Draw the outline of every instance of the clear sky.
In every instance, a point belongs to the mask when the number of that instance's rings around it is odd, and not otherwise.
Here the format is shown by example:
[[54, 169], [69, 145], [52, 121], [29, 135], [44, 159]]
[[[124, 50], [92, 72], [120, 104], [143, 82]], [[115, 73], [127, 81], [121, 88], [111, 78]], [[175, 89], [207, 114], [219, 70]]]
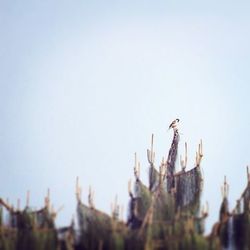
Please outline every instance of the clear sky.
[[189, 157], [188, 168], [193, 168], [195, 159], [195, 150], [201, 137], [204, 145], [204, 159], [202, 163], [205, 182], [202, 202], [209, 201], [210, 215], [207, 221], [208, 230], [218, 217], [218, 211], [221, 199], [220, 187], [226, 174], [230, 185], [229, 197], [231, 209], [247, 183], [245, 167], [250, 161], [250, 112], [249, 108], [250, 52], [250, 5], [249, 1], [138, 1], [50, 1], [0, 1], [0, 111], [0, 195], [15, 204], [19, 196], [24, 207], [26, 190], [31, 189], [31, 204], [38, 208], [42, 206], [45, 192], [49, 186], [55, 208], [65, 205], [57, 220], [58, 225], [67, 225], [75, 211], [75, 179], [78, 175], [83, 188], [83, 200], [87, 202], [88, 185], [92, 185], [95, 191], [95, 206], [110, 213], [110, 203], [117, 193], [119, 202], [128, 207], [127, 181], [133, 176], [134, 152], [137, 152], [142, 166], [142, 180], [147, 183], [147, 165], [146, 150], [150, 144], [151, 133], [155, 133], [155, 143], [157, 163], [167, 154], [171, 141], [172, 133], [167, 131], [168, 124], [177, 117], [181, 119], [181, 150], [187, 140]]

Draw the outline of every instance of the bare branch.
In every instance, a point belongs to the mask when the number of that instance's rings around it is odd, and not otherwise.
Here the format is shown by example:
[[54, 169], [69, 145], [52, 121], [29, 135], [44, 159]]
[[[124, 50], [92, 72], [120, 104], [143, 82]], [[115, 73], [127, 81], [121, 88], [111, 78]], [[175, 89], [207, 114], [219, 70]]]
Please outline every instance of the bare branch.
[[155, 152], [153, 150], [154, 136], [154, 134], [152, 134], [151, 141], [151, 147], [150, 151], [148, 148], [147, 153], [148, 162], [151, 164], [149, 165], [154, 165], [155, 157]]
[[82, 191], [80, 186], [79, 183], [79, 178], [77, 175], [76, 182], [76, 198], [79, 203], [81, 200], [81, 195]]
[[229, 191], [229, 184], [227, 183], [226, 176], [224, 176], [224, 182], [222, 187], [221, 188], [222, 197], [223, 199], [228, 197]]
[[203, 149], [202, 140], [201, 140], [198, 147], [198, 152], [196, 152], [196, 166], [200, 166], [201, 161], [203, 157]]
[[94, 208], [94, 192], [91, 188], [91, 185], [89, 188], [88, 202], [90, 207], [93, 208]]
[[247, 180], [250, 185], [250, 178], [249, 167], [247, 165]]
[[18, 198], [17, 201], [17, 211], [20, 211], [20, 198]]
[[185, 156], [183, 161], [181, 154], [180, 157], [180, 163], [183, 171], [185, 171], [186, 165], [187, 167], [187, 144], [185, 141]]
[[26, 196], [26, 207], [29, 207], [30, 197], [30, 192], [28, 189]]
[[64, 205], [63, 205], [59, 207], [55, 213], [56, 213], [56, 215], [64, 209]]
[[131, 178], [128, 182], [128, 192], [131, 197], [133, 197], [131, 186], [132, 184]]
[[161, 184], [163, 179], [164, 178], [166, 169], [165, 167], [166, 163], [165, 165], [165, 160], [163, 156], [161, 164], [159, 167], [159, 170], [160, 180], [159, 180]]
[[14, 212], [14, 210], [12, 206], [8, 204], [10, 203], [9, 202], [7, 198], [6, 202], [0, 198], [0, 204], [5, 207], [8, 211], [13, 212]]
[[137, 162], [137, 156], [135, 152], [135, 162], [134, 169], [134, 173], [136, 180], [139, 180], [140, 178], [140, 162]]
[[113, 219], [115, 220], [119, 220], [120, 212], [120, 206], [118, 204], [118, 198], [116, 194], [114, 204], [112, 202], [111, 207], [111, 214]]
[[124, 207], [125, 206], [121, 205], [120, 210], [120, 220], [123, 221], [124, 215]]

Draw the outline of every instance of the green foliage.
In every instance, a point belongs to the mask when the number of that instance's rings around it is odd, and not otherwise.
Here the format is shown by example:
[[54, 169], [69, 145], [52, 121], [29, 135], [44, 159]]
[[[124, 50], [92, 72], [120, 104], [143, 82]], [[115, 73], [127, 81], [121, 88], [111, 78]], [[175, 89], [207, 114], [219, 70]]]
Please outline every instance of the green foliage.
[[[0, 205], [0, 250], [133, 250], [214, 250], [231, 247], [238, 249], [250, 249], [250, 203], [250, 180], [241, 197], [243, 201], [243, 212], [239, 205], [237, 213], [230, 214], [228, 210], [228, 203], [226, 194], [222, 202], [219, 216], [220, 220], [209, 237], [204, 236], [204, 224], [207, 213], [200, 211], [200, 197], [202, 190], [202, 179], [200, 165], [202, 154], [201, 144], [199, 147], [199, 151], [196, 157], [196, 167], [186, 172], [184, 166], [181, 172], [176, 173], [175, 168], [179, 138], [176, 128], [166, 164], [163, 162], [160, 169], [160, 173], [153, 167], [153, 144], [148, 154], [148, 159], [150, 164], [149, 179], [149, 188], [141, 182], [137, 173], [135, 183], [134, 194], [129, 190], [130, 198], [129, 217], [127, 224], [118, 220], [119, 216], [110, 216], [96, 209], [92, 205], [89, 207], [83, 204], [78, 196], [77, 212], [79, 229], [76, 233], [73, 226], [64, 228], [60, 232], [56, 230], [54, 223], [54, 214], [50, 213], [48, 203], [42, 210], [34, 211], [27, 207], [22, 211], [15, 211], [7, 205], [3, 205], [9, 210], [11, 225], [3, 225], [2, 210]], [[165, 175], [162, 174], [166, 165]]]

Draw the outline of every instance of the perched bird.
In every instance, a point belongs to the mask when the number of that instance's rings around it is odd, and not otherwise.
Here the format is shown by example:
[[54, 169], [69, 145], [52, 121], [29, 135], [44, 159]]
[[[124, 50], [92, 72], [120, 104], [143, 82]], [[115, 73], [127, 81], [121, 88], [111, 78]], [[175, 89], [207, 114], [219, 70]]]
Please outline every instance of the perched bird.
[[174, 130], [177, 129], [177, 126], [180, 120], [178, 118], [176, 119], [169, 125], [169, 129], [173, 128]]

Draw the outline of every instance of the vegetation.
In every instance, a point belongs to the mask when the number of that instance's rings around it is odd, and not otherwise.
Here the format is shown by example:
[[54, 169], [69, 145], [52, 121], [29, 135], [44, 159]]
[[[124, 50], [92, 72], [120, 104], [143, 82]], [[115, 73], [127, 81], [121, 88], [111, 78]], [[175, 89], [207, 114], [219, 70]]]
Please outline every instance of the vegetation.
[[[208, 203], [205, 208], [201, 207], [200, 200], [203, 178], [201, 173], [200, 164], [203, 156], [202, 147], [202, 142], [200, 142], [196, 156], [196, 166], [192, 169], [186, 172], [187, 160], [187, 144], [185, 144], [185, 155], [181, 162], [181, 172], [176, 172], [177, 155], [179, 140], [178, 128], [172, 123], [174, 134], [167, 160], [163, 159], [158, 171], [155, 167], [155, 154], [153, 150], [153, 135], [152, 138], [151, 149], [147, 151], [149, 166], [149, 185], [147, 186], [140, 180], [140, 164], [135, 157], [135, 164], [134, 171], [135, 181], [133, 191], [131, 181], [129, 181], [128, 190], [130, 196], [128, 216], [126, 223], [119, 219], [121, 207], [117, 203], [117, 198], [112, 206], [112, 212], [110, 216], [95, 208], [93, 198], [93, 192], [90, 188], [88, 206], [81, 202], [81, 189], [77, 180], [76, 190], [78, 223], [76, 228], [74, 221], [67, 227], [56, 228], [54, 222], [57, 213], [51, 208], [49, 190], [45, 200], [44, 208], [35, 211], [29, 208], [29, 194], [27, 194], [27, 203], [24, 210], [10, 206], [7, 201], [0, 199], [0, 249], [5, 250], [24, 249], [41, 250], [45, 249], [68, 250], [78, 249], [89, 250], [96, 249], [111, 250], [140, 249], [153, 250], [168, 249], [173, 250], [190, 249], [250, 249], [250, 175], [247, 170], [248, 183], [234, 210], [230, 212], [228, 206], [228, 185], [225, 177], [222, 193], [223, 198], [221, 205], [219, 219], [208, 236], [204, 236], [204, 228], [205, 220], [208, 215]], [[3, 217], [3, 209], [8, 216], [8, 223]]]

